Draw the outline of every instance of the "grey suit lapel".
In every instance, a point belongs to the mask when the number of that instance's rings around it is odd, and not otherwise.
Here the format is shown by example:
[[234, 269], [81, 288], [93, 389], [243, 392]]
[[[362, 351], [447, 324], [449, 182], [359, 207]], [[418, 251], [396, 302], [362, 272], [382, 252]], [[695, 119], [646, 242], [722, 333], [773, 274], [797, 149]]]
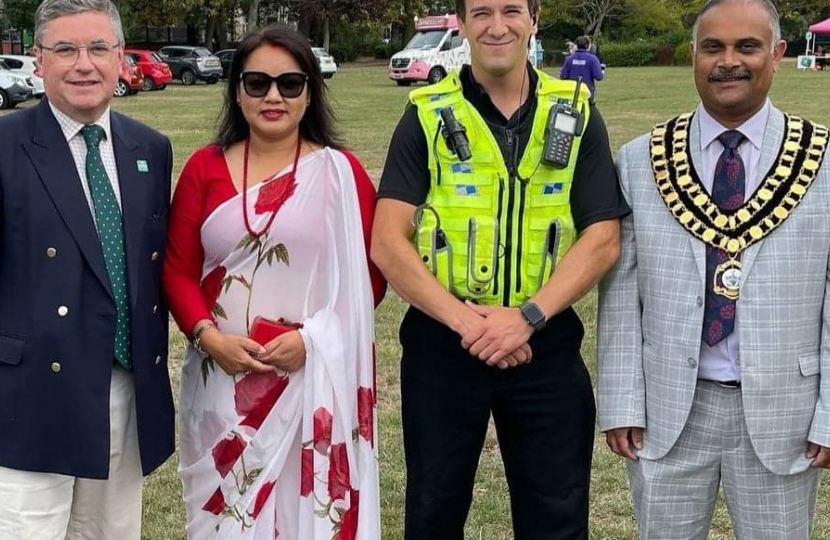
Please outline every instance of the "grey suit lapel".
[[[699, 114], [695, 114], [692, 120], [689, 133], [691, 146], [691, 165], [693, 169], [697, 165], [702, 164], [702, 149], [700, 137]], [[686, 234], [691, 249], [694, 255], [694, 259], [700, 275], [701, 283], [706, 284], [706, 247], [704, 243], [690, 234]]]
[[[771, 106], [764, 136], [762, 148], [762, 153], [758, 168], [759, 180], [759, 185], [766, 176], [773, 164], [779, 152], [784, 135], [784, 114], [778, 109]], [[746, 278], [765, 240], [764, 238], [746, 249], [742, 256], [741, 260], [743, 268], [743, 273]]]

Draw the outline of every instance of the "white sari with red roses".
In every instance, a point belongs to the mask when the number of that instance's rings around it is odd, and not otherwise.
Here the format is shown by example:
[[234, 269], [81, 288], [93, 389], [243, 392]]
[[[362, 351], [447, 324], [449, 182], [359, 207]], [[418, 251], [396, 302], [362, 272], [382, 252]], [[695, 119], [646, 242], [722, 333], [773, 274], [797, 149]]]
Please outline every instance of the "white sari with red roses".
[[213, 313], [221, 331], [246, 336], [255, 316], [299, 322], [307, 354], [305, 368], [290, 374], [280, 371], [231, 377], [190, 345], [183, 366], [180, 401], [180, 468], [187, 511], [187, 534], [190, 539], [380, 540], [373, 345], [373, 303], [354, 174], [345, 155], [327, 148], [302, 157], [295, 180], [279, 176], [248, 189], [249, 221], [254, 232], [264, 229], [273, 209], [277, 214], [269, 230], [256, 240], [244, 226], [241, 194], [221, 204], [205, 221], [200, 232], [205, 255], [202, 289], [214, 291]]

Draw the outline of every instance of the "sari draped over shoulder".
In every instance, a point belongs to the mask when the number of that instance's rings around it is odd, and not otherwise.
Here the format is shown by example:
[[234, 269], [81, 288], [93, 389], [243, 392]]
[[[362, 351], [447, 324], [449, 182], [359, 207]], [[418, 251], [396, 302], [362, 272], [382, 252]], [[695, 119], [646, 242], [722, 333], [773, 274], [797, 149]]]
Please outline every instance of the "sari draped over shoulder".
[[189, 539], [376, 540], [380, 538], [373, 339], [373, 304], [354, 175], [345, 154], [326, 148], [304, 156], [298, 165], [295, 183], [289, 175], [278, 175], [247, 190], [249, 223], [255, 232], [265, 228], [273, 210], [277, 212], [271, 227], [257, 238], [249, 233], [244, 224], [241, 193], [221, 205], [203, 222], [201, 237], [205, 255], [201, 288], [214, 300], [212, 311], [221, 332], [248, 336], [255, 316], [302, 323], [301, 333], [306, 350], [306, 366], [292, 374], [280, 370], [229, 376], [212, 360], [189, 345], [182, 373], [180, 403], [180, 473], [183, 481]]

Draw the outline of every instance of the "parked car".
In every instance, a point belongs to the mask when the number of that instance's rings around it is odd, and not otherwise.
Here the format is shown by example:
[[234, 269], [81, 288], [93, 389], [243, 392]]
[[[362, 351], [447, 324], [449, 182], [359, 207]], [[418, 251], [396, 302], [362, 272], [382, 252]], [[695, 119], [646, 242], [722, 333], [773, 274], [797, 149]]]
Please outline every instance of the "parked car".
[[34, 89], [34, 96], [37, 98], [41, 97], [44, 93], [43, 79], [37, 73], [37, 66], [34, 56], [11, 55], [7, 54], [0, 54], [0, 59], [5, 61], [11, 72], [31, 78]]
[[152, 51], [140, 49], [126, 49], [125, 54], [133, 58], [137, 63], [141, 71], [144, 78], [144, 83], [143, 90], [147, 91], [158, 90], [164, 90], [173, 79], [171, 71], [169, 67], [162, 59], [159, 55]]
[[123, 97], [129, 95], [135, 94], [144, 88], [144, 78], [138, 65], [132, 56], [124, 54], [120, 67], [119, 78], [114, 93], [115, 97]]
[[318, 47], [311, 47], [318, 61], [321, 70], [322, 76], [326, 79], [332, 78], [337, 73], [337, 65], [334, 59], [324, 48]]
[[16, 107], [17, 104], [32, 98], [34, 94], [34, 87], [31, 79], [13, 72], [9, 70], [7, 65], [4, 60], [0, 60], [0, 110]]
[[235, 53], [235, 49], [225, 49], [215, 53], [215, 56], [219, 58], [222, 68], [222, 78], [225, 79], [227, 78], [231, 63], [234, 57]]
[[180, 79], [184, 85], [193, 85], [199, 80], [203, 80], [209, 84], [215, 84], [222, 75], [222, 68], [220, 60], [207, 49], [202, 47], [184, 46], [167, 46], [159, 49], [158, 54], [170, 68], [174, 79]]

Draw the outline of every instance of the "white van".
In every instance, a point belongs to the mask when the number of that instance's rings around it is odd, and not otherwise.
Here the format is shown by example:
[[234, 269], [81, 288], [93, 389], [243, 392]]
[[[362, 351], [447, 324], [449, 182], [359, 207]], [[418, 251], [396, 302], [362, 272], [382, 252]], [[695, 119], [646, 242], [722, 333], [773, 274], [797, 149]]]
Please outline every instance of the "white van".
[[[448, 72], [470, 62], [470, 52], [467, 40], [459, 36], [458, 21], [456, 14], [448, 14], [441, 16], [430, 16], [415, 20], [416, 32], [404, 49], [391, 57], [389, 65], [389, 78], [393, 80], [400, 86], [409, 86], [412, 82], [425, 81], [431, 84], [441, 81]], [[528, 58], [532, 65], [536, 67], [536, 43], [535, 36], [531, 36]]]
[[0, 60], [0, 110], [4, 110], [15, 106], [19, 103], [32, 98], [34, 93], [34, 88], [29, 78], [13, 73], [6, 68], [4, 63]]
[[389, 67], [389, 78], [395, 81], [400, 86], [406, 86], [418, 81], [437, 82], [444, 78], [449, 71], [469, 62], [470, 56], [468, 43], [458, 35], [458, 23], [456, 15], [433, 16], [416, 19], [416, 32], [404, 49], [391, 57]]
[[43, 79], [37, 74], [38, 72], [35, 57], [31, 56], [14, 55], [6, 54], [0, 54], [0, 60], [4, 60], [12, 72], [30, 78], [33, 84], [35, 97], [40, 98], [44, 93], [44, 86]]

